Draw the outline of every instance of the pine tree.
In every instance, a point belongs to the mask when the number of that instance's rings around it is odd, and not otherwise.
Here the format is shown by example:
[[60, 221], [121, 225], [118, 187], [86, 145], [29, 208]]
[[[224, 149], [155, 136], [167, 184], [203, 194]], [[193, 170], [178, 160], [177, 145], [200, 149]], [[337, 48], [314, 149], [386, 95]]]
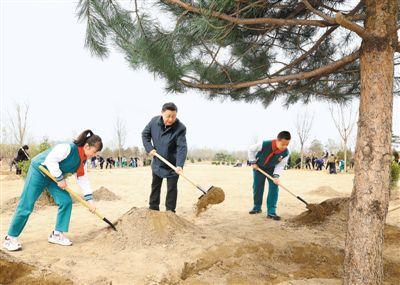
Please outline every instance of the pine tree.
[[248, 102], [260, 102], [266, 106], [281, 96], [287, 105], [300, 101], [306, 103], [316, 99], [337, 102], [344, 102], [360, 97], [359, 117], [355, 158], [355, 177], [350, 208], [345, 250], [345, 284], [381, 284], [383, 279], [383, 230], [388, 207], [393, 97], [398, 91], [393, 68], [399, 63], [394, 54], [400, 50], [397, 37], [398, 17], [398, 0], [363, 0], [352, 6], [341, 0], [287, 0], [277, 1], [255, 0], [169, 0], [157, 1], [158, 10], [168, 21], [163, 21], [146, 11], [139, 11], [135, 0], [133, 12], [123, 8], [114, 0], [81, 0], [78, 5], [78, 17], [87, 22], [86, 45], [95, 56], [107, 57], [111, 42], [123, 52], [132, 68], [145, 68], [166, 80], [168, 92], [179, 92], [192, 89], [204, 91], [209, 99], [226, 98]]

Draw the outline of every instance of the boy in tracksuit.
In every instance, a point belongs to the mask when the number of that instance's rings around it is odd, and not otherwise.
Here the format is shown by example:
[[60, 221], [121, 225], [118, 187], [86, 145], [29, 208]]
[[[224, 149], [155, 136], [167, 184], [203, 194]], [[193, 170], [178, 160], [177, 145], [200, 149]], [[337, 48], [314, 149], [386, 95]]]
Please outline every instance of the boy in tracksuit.
[[263, 212], [261, 210], [266, 177], [256, 169], [260, 168], [275, 178], [272, 182], [269, 178], [268, 181], [269, 189], [266, 203], [267, 205], [267, 218], [276, 220], [280, 220], [280, 216], [276, 215], [276, 208], [278, 197], [278, 192], [279, 178], [289, 158], [289, 152], [287, 148], [289, 144], [291, 137], [290, 133], [286, 131], [283, 131], [278, 134], [277, 139], [262, 142], [251, 146], [248, 151], [248, 158], [253, 168], [253, 198], [254, 202], [253, 209], [248, 213], [253, 214], [257, 214]]

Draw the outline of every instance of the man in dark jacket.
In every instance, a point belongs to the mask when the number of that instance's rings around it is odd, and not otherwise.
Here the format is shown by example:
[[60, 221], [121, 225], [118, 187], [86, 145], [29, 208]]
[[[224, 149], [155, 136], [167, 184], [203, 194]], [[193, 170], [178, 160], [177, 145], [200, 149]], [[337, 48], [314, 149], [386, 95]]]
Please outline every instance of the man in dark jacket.
[[156, 116], [147, 124], [142, 133], [142, 140], [145, 149], [152, 157], [156, 152], [176, 166], [177, 170], [176, 172], [156, 157], [153, 157], [152, 168], [153, 175], [150, 195], [149, 208], [153, 210], [159, 210], [161, 185], [163, 178], [167, 178], [166, 210], [175, 212], [177, 197], [177, 190], [178, 174], [182, 173], [182, 169], [187, 156], [186, 127], [176, 118], [177, 114], [177, 106], [173, 103], [165, 103], [162, 108], [161, 116]]

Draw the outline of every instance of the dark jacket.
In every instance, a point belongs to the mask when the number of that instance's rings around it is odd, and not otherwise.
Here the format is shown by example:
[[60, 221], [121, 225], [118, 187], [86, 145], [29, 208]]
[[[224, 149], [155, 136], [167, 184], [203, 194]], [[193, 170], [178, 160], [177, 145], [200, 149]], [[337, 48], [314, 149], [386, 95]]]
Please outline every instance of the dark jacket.
[[25, 151], [22, 147], [18, 150], [17, 155], [17, 157], [15, 159], [16, 162], [20, 162], [29, 160], [29, 158], [26, 153], [26, 149]]
[[[161, 116], [156, 116], [147, 124], [142, 133], [142, 139], [145, 150], [149, 153], [150, 151], [154, 149], [162, 156], [176, 166], [183, 167], [186, 159], [187, 154], [186, 131], [186, 127], [177, 119], [173, 125], [166, 127]], [[154, 156], [152, 163], [152, 169], [153, 173], [162, 178], [172, 177], [177, 175], [175, 172], [160, 160]]]

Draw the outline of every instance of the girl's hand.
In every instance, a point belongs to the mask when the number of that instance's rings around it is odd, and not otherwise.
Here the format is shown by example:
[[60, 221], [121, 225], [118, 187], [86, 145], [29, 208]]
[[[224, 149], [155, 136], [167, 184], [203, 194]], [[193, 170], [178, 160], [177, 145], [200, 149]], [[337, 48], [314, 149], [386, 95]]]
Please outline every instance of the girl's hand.
[[96, 210], [96, 206], [94, 201], [93, 199], [91, 200], [86, 201], [89, 203], [90, 209], [89, 207], [90, 212], [94, 213]]
[[61, 187], [59, 188], [63, 189], [67, 188], [67, 184], [65, 179], [62, 180], [57, 183], [58, 187]]

